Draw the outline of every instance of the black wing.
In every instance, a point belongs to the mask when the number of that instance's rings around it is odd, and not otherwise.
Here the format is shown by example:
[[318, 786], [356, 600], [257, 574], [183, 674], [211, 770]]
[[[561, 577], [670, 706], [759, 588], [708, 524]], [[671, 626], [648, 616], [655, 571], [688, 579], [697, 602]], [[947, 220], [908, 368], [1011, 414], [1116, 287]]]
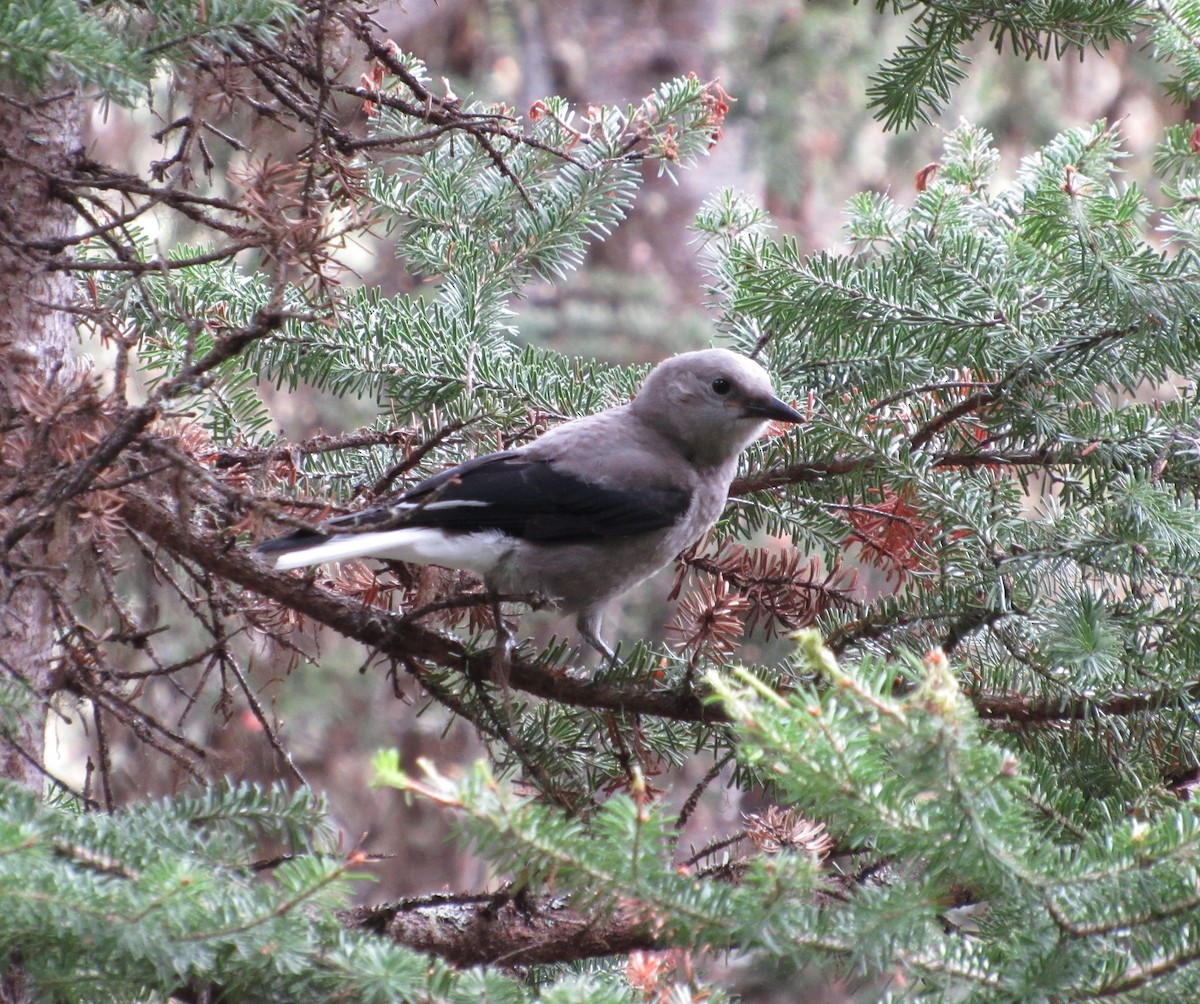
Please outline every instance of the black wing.
[[686, 489], [644, 488], [619, 489], [590, 483], [558, 469], [552, 461], [532, 459], [514, 450], [480, 457], [429, 479], [381, 506], [328, 521], [325, 525], [329, 530], [380, 530], [403, 526], [436, 527], [452, 533], [498, 530], [515, 537], [542, 543], [568, 543], [634, 535], [670, 527], [690, 508], [690, 494]]

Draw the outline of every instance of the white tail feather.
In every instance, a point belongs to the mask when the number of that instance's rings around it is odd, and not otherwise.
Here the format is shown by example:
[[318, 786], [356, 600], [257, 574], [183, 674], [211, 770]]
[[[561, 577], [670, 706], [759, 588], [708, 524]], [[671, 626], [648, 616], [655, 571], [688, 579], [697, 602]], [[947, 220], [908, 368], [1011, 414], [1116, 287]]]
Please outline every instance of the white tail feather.
[[516, 541], [499, 531], [489, 531], [465, 534], [449, 534], [433, 528], [409, 527], [369, 533], [336, 535], [295, 550], [265, 557], [278, 570], [287, 570], [329, 562], [360, 558], [376, 558], [421, 564], [433, 564], [487, 574], [512, 547]]

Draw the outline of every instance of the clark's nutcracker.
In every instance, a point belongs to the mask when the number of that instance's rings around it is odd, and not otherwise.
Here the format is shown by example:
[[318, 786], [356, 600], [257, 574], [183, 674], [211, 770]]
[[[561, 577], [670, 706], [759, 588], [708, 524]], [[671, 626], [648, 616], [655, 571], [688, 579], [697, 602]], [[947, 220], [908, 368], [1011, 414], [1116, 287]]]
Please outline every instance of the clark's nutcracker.
[[279, 570], [365, 556], [469, 570], [479, 574], [494, 596], [539, 597], [566, 613], [575, 613], [580, 636], [611, 660], [614, 654], [598, 635], [603, 605], [661, 568], [711, 527], [724, 508], [740, 453], [765, 430], [768, 421], [801, 422], [803, 416], [774, 396], [768, 374], [755, 362], [722, 348], [683, 353], [656, 366], [632, 402], [559, 425], [525, 446], [479, 457], [428, 479], [379, 506], [326, 521], [318, 530], [303, 530], [259, 544], [257, 554]]

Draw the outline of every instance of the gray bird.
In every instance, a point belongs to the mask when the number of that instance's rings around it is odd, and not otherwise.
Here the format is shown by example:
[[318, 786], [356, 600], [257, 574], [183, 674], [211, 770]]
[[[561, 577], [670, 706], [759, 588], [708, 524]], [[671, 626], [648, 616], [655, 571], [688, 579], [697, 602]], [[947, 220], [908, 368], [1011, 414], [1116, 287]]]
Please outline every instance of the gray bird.
[[330, 561], [367, 557], [464, 569], [477, 573], [494, 596], [539, 597], [576, 616], [580, 635], [611, 661], [615, 655], [599, 636], [603, 605], [660, 569], [711, 527], [723, 510], [740, 453], [764, 431], [769, 421], [801, 422], [803, 416], [774, 396], [769, 376], [756, 362], [722, 348], [678, 354], [654, 367], [633, 402], [561, 424], [525, 446], [476, 458], [435, 476], [373, 508], [325, 521], [318, 530], [304, 530], [259, 544], [256, 553], [277, 569], [292, 569]]

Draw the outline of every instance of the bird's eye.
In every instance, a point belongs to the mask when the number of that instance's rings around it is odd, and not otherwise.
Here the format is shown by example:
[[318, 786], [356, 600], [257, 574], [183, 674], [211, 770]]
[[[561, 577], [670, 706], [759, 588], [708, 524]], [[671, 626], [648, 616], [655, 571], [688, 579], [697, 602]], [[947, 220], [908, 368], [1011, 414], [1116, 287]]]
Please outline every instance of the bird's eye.
[[714, 380], [711, 385], [714, 392], [719, 395], [723, 396], [729, 393], [732, 388], [732, 384], [730, 380], [722, 377]]

